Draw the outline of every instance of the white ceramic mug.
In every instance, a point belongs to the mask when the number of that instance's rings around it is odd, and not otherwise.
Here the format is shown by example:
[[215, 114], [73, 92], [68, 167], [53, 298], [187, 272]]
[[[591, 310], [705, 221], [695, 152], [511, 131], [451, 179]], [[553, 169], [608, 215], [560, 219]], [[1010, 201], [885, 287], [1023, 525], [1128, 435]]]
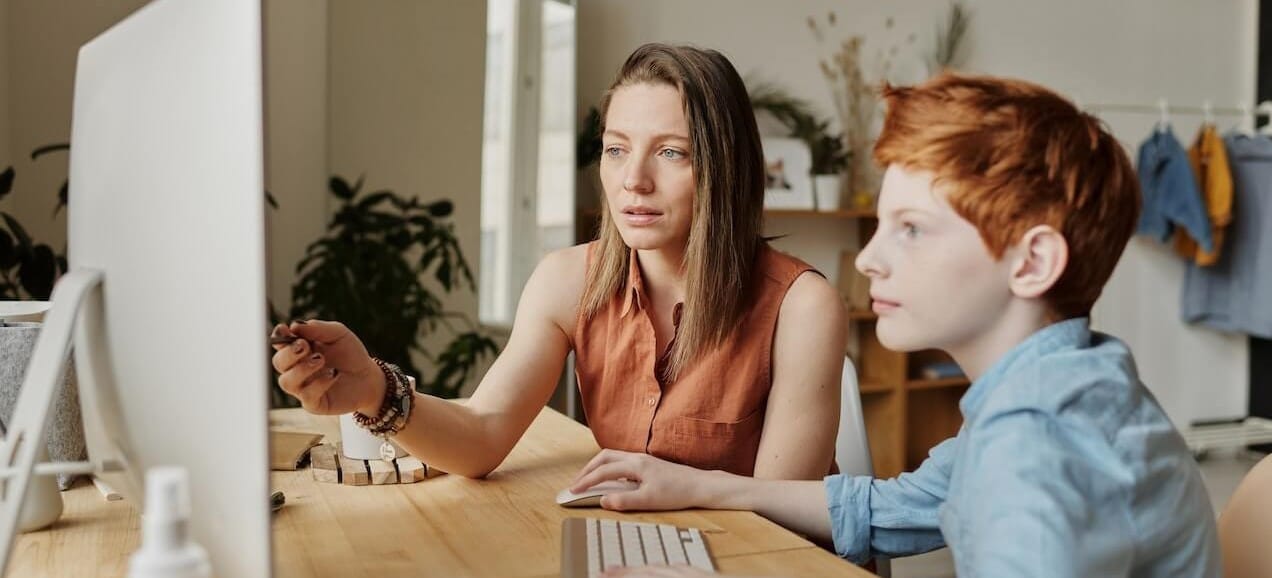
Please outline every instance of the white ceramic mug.
[[380, 449], [384, 439], [373, 435], [356, 423], [352, 413], [347, 413], [339, 416], [342, 445], [342, 452], [347, 458], [367, 460], [381, 458]]

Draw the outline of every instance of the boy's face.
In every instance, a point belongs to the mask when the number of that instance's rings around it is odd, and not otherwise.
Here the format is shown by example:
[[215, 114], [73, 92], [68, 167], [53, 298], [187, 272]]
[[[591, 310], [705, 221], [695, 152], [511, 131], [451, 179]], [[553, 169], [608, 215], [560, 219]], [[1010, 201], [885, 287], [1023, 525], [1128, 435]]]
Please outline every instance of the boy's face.
[[872, 307], [878, 315], [876, 334], [881, 344], [892, 350], [911, 351], [932, 348], [949, 350], [974, 341], [977, 336], [985, 334], [1004, 313], [1012, 296], [1008, 259], [994, 260], [975, 227], [956, 213], [947, 201], [945, 186], [933, 186], [933, 174], [891, 165], [885, 173], [878, 204], [879, 228], [856, 260], [856, 268], [871, 279]]

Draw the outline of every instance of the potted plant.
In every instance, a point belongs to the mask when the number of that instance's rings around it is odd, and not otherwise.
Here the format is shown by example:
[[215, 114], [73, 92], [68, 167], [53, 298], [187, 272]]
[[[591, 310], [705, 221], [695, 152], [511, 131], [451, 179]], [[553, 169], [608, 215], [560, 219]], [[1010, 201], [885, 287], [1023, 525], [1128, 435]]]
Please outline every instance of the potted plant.
[[768, 113], [788, 130], [790, 136], [804, 141], [810, 149], [812, 160], [812, 169], [815, 204], [819, 211], [832, 211], [839, 208], [842, 188], [840, 175], [851, 160], [851, 153], [845, 150], [842, 137], [829, 131], [830, 121], [817, 116], [807, 102], [791, 95], [785, 90], [770, 83], [757, 83], [749, 95], [754, 109]]
[[[50, 297], [56, 278], [67, 270], [66, 256], [56, 254], [49, 245], [35, 242], [24, 227], [11, 213], [0, 211], [0, 267], [0, 300], [46, 300]], [[11, 193], [16, 179], [16, 173], [13, 167], [7, 167], [0, 175], [0, 202]], [[32, 160], [36, 158], [63, 145], [39, 148], [32, 153]], [[55, 213], [65, 205], [66, 185], [63, 183]]]
[[[493, 340], [481, 332], [465, 314], [446, 310], [437, 295], [458, 289], [477, 290], [470, 269], [449, 221], [454, 205], [446, 199], [423, 204], [417, 198], [405, 198], [385, 189], [359, 196], [363, 179], [352, 184], [337, 175], [329, 179], [329, 191], [340, 203], [324, 236], [311, 244], [296, 267], [297, 279], [292, 288], [291, 319], [320, 318], [339, 320], [356, 333], [373, 355], [396, 364], [417, 378], [418, 391], [443, 397], [455, 397], [478, 363], [498, 350]], [[423, 337], [444, 328], [454, 336], [447, 346], [436, 355], [423, 345]], [[413, 351], [432, 361], [433, 374], [427, 377], [413, 362]]]

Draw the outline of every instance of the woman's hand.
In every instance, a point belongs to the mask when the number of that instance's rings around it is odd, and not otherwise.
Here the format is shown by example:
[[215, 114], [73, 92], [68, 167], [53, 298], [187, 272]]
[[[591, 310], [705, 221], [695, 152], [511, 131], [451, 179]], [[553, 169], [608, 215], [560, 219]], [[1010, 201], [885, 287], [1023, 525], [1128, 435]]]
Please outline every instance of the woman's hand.
[[638, 482], [640, 486], [634, 490], [609, 494], [602, 498], [601, 507], [611, 510], [676, 510], [707, 506], [703, 503], [717, 473], [665, 461], [643, 453], [633, 453], [614, 450], [603, 450], [588, 463], [576, 477], [570, 488], [572, 492], [579, 493], [601, 482], [622, 479]]
[[272, 359], [274, 369], [279, 372], [278, 385], [287, 393], [298, 399], [306, 410], [315, 414], [342, 414], [357, 411], [370, 416], [377, 416], [384, 397], [386, 384], [383, 374], [358, 337], [340, 322], [312, 321], [295, 321], [289, 325], [277, 325], [270, 337], [299, 337], [291, 343], [274, 345], [276, 352]]

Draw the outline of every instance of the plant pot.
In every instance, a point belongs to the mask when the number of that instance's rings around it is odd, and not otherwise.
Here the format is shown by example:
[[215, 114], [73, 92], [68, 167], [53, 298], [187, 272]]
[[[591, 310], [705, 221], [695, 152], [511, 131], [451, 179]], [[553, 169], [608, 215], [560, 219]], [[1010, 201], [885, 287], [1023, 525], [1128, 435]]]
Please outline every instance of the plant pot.
[[[73, 362], [69, 362], [64, 380], [54, 395], [45, 432], [48, 456], [54, 461], [81, 461], [87, 458], [86, 444]], [[5, 322], [0, 328], [0, 418], [6, 425], [11, 422], [18, 397], [42, 324], [34, 322]], [[60, 489], [68, 489], [77, 476], [58, 474], [56, 483]]]
[[827, 174], [825, 175], [813, 175], [813, 183], [817, 210], [824, 212], [837, 211], [841, 206], [841, 177], [837, 174]]

